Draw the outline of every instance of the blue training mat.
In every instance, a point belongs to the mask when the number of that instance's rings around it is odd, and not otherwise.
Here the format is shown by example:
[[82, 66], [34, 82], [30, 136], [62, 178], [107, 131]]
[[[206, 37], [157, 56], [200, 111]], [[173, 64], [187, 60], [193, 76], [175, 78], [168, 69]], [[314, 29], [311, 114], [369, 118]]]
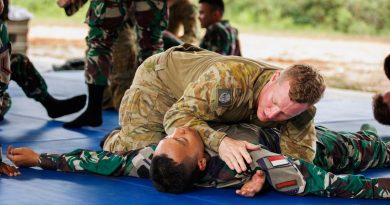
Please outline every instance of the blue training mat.
[[[111, 177], [80, 173], [67, 173], [41, 170], [37, 168], [21, 168], [22, 176], [14, 177], [0, 176], [0, 205], [17, 204], [119, 204], [221, 204], [279, 204], [283, 203], [298, 204], [389, 204], [389, 201], [381, 200], [361, 200], [338, 198], [325, 198], [314, 196], [290, 196], [272, 191], [267, 191], [253, 198], [245, 198], [234, 194], [235, 189], [196, 188], [193, 192], [178, 195], [159, 193], [153, 187], [149, 180], [129, 177]], [[48, 117], [44, 108], [32, 99], [28, 99], [15, 83], [11, 83], [9, 89], [14, 104], [4, 121], [0, 122], [0, 142], [3, 146], [3, 157], [7, 146], [11, 144], [16, 147], [25, 146], [33, 148], [38, 152], [59, 153], [68, 152], [78, 148], [95, 149], [100, 149], [99, 144], [101, 138], [111, 129], [118, 126], [118, 114], [114, 111], [104, 111], [104, 125], [98, 128], [86, 128], [70, 130], [62, 128], [63, 122], [69, 121], [78, 116], [81, 112], [54, 120]], [[316, 123], [338, 130], [357, 131], [362, 123], [370, 123], [376, 126], [381, 136], [390, 136], [389, 127], [381, 126], [373, 120], [370, 102], [372, 98], [366, 94], [342, 91], [332, 90], [327, 92], [324, 98], [317, 107]], [[68, 72], [45, 73], [44, 76], [49, 87], [49, 92], [58, 98], [66, 98], [86, 92], [86, 87], [83, 83], [83, 73], [79, 71], [66, 71]], [[386, 176], [390, 177], [390, 169], [372, 169], [363, 174], [372, 177]]]

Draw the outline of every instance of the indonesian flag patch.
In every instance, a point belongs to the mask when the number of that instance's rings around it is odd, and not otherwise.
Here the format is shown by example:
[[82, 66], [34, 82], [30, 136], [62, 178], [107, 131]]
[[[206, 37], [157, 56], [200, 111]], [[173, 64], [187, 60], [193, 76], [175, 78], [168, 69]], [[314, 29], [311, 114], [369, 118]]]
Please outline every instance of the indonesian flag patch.
[[267, 158], [274, 168], [275, 167], [289, 164], [288, 160], [286, 160], [284, 156], [280, 155], [275, 155], [277, 156], [271, 156], [267, 157]]

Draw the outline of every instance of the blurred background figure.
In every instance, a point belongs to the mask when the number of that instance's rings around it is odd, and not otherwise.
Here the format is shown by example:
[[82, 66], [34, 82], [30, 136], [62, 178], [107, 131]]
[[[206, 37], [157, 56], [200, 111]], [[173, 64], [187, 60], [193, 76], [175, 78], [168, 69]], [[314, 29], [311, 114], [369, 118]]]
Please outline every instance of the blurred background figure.
[[197, 10], [196, 5], [189, 0], [168, 0], [169, 14], [169, 21], [167, 30], [163, 32], [164, 46], [165, 50], [173, 46], [179, 45], [185, 42], [194, 45], [198, 45], [199, 41], [199, 29], [197, 15]]
[[240, 43], [238, 37], [238, 30], [230, 25], [228, 20], [223, 20], [224, 9], [225, 9], [223, 0], [199, 0], [199, 17], [200, 23], [202, 28], [206, 28], [206, 32], [202, 40], [201, 39], [200, 47], [205, 49], [219, 53], [225, 55], [234, 55], [241, 56]]

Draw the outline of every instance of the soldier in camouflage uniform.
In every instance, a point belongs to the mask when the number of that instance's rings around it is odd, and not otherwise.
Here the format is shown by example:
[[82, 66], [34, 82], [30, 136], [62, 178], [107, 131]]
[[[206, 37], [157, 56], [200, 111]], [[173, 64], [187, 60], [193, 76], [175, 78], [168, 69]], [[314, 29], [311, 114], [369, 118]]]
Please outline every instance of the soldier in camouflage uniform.
[[[334, 196], [352, 198], [390, 198], [390, 178], [367, 178], [360, 175], [335, 175], [317, 165], [301, 160], [297, 160], [269, 151], [278, 149], [277, 143], [278, 133], [275, 129], [262, 129], [256, 125], [243, 123], [229, 126], [225, 125], [210, 125], [215, 129], [222, 130], [239, 139], [243, 139], [255, 142], [259, 140], [261, 144], [267, 144], [271, 146], [262, 145], [262, 149], [251, 152], [253, 160], [248, 171], [240, 174], [230, 169], [213, 151], [200, 149], [201, 152], [206, 151], [208, 158], [202, 177], [195, 181], [197, 186], [206, 187], [239, 187], [249, 181], [251, 176], [259, 170], [263, 170], [268, 183], [277, 191], [292, 195], [302, 195], [311, 194], [328, 197]], [[155, 167], [154, 160], [161, 156], [163, 143], [159, 143], [157, 150], [154, 144], [138, 150], [123, 152], [92, 151], [79, 149], [72, 152], [59, 155], [55, 154], [38, 154], [27, 148], [11, 148], [7, 149], [8, 157], [18, 165], [26, 167], [39, 166], [44, 169], [71, 172], [89, 172], [103, 175], [120, 176], [130, 176], [146, 178], [150, 178], [149, 170]], [[318, 136], [321, 142], [316, 145], [322, 147], [322, 143], [327, 143], [323, 153], [328, 155], [317, 154], [315, 161], [327, 161], [333, 164], [330, 168], [336, 172], [343, 171], [362, 171], [371, 167], [390, 167], [390, 143], [386, 144], [378, 139], [376, 133], [370, 130], [363, 130], [356, 133], [348, 132], [335, 132], [322, 127], [317, 127]], [[172, 146], [179, 146], [183, 141], [187, 142], [182, 148], [192, 151], [195, 144], [191, 138], [197, 139], [202, 143], [198, 135], [194, 134], [187, 128], [180, 128], [172, 135], [164, 140], [165, 148], [175, 150]], [[172, 144], [173, 138], [181, 143]], [[166, 146], [168, 140], [171, 140], [171, 146]], [[160, 177], [160, 179], [166, 180], [170, 176]], [[191, 156], [191, 153], [186, 152], [185, 156]], [[191, 134], [190, 138], [186, 136], [186, 132]]]
[[[133, 11], [131, 11], [132, 13], [126, 16], [127, 19], [122, 27], [118, 30], [118, 36], [113, 45], [112, 50], [112, 67], [111, 74], [109, 78], [110, 83], [105, 90], [103, 96], [103, 109], [112, 109], [119, 110], [120, 103], [123, 96], [125, 92], [130, 86], [134, 77], [138, 63], [137, 58], [138, 52], [136, 34], [134, 29], [135, 21]], [[75, 0], [71, 1], [65, 0], [59, 0], [58, 3], [60, 7], [64, 8], [65, 12], [68, 16], [71, 16], [79, 10], [88, 0]], [[80, 61], [84, 61], [84, 59], [80, 59]]]
[[88, 86], [89, 99], [87, 109], [83, 114], [73, 121], [64, 124], [64, 127], [71, 128], [75, 128], [85, 126], [100, 126], [102, 122], [102, 112], [101, 114], [103, 93], [108, 83], [108, 79], [112, 64], [112, 47], [114, 42], [117, 37], [119, 31], [127, 19], [126, 16], [130, 14], [132, 5], [135, 11], [134, 15], [136, 20], [137, 34], [140, 47], [140, 52], [138, 56], [139, 62], [154, 54], [162, 51], [163, 47], [162, 36], [162, 31], [167, 27], [167, 9], [166, 0], [91, 0], [86, 20], [86, 22], [90, 28], [88, 35], [86, 39], [88, 48], [86, 52], [87, 63], [86, 64], [86, 82]]
[[223, 0], [199, 0], [200, 7], [199, 10], [199, 18], [202, 28], [206, 28], [206, 32], [202, 40], [201, 39], [200, 47], [205, 49], [219, 53], [225, 55], [234, 55], [241, 56], [240, 44], [238, 37], [238, 30], [230, 25], [227, 20], [222, 20], [224, 9], [224, 5]]
[[[168, 0], [169, 14], [169, 21], [167, 30], [163, 31], [164, 51], [174, 46], [177, 46], [186, 43], [197, 45], [198, 43], [198, 34], [197, 15], [196, 6], [188, 0]], [[183, 28], [183, 34], [180, 33]]]
[[[172, 133], [174, 128], [182, 126], [188, 126], [198, 130], [206, 146], [216, 152], [222, 153], [222, 160], [232, 156], [242, 159], [247, 149], [255, 149], [259, 147], [246, 143], [234, 142], [223, 132], [219, 132], [210, 128], [206, 122], [238, 122], [249, 120], [264, 127], [279, 127], [282, 133], [281, 141], [282, 153], [287, 154], [310, 161], [314, 159], [316, 138], [313, 121], [315, 109], [312, 105], [320, 99], [325, 88], [322, 77], [312, 69], [306, 66], [295, 66], [297, 72], [302, 75], [310, 76], [303, 86], [311, 85], [303, 96], [312, 96], [312, 101], [307, 103], [293, 103], [287, 93], [290, 88], [285, 88], [275, 91], [274, 101], [290, 101], [295, 110], [283, 109], [286, 113], [282, 114], [278, 108], [267, 108], [272, 105], [270, 94], [280, 73], [280, 68], [240, 57], [232, 56], [225, 56], [186, 44], [182, 46], [172, 48], [161, 54], [154, 55], [144, 62], [138, 69], [132, 85], [126, 92], [121, 104], [119, 115], [121, 130], [112, 132], [104, 142], [103, 150], [116, 151], [122, 151], [133, 150], [150, 144], [159, 142], [166, 134]], [[239, 172], [241, 167], [245, 170], [245, 164], [236, 165], [241, 162], [230, 162]], [[285, 93], [285, 97], [276, 100], [276, 96], [282, 97], [282, 93]], [[307, 70], [301, 73], [300, 69]], [[263, 112], [268, 113], [266, 118]], [[250, 162], [249, 156], [246, 160]], [[280, 83], [284, 85], [289, 83]]]

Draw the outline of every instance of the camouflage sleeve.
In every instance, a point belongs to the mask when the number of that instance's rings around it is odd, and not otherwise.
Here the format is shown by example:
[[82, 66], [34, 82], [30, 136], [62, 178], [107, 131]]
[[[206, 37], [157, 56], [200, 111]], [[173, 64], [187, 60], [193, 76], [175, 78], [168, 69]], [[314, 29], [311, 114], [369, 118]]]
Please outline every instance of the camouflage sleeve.
[[331, 197], [357, 198], [376, 199], [381, 199], [390, 198], [390, 178], [368, 178], [361, 175], [336, 175], [332, 173], [328, 172], [313, 164], [307, 162], [303, 160], [298, 160], [294, 162], [296, 164], [305, 180], [306, 184], [305, 190], [304, 194], [312, 194], [320, 196]]
[[290, 120], [285, 124], [281, 125], [281, 132], [280, 145], [282, 154], [288, 155], [298, 159], [303, 159], [310, 162], [314, 160], [316, 149], [316, 144], [317, 140], [314, 123], [315, 107], [311, 108]]
[[45, 153], [40, 155], [40, 167], [44, 169], [68, 172], [85, 172], [103, 175], [122, 176], [130, 176], [146, 178], [149, 178], [148, 168], [145, 167], [151, 159], [152, 153], [153, 155], [154, 146], [150, 146], [137, 150], [126, 152], [116, 152], [116, 153], [105, 151], [95, 151], [80, 149], [75, 150], [71, 152], [63, 154], [47, 154]]
[[[166, 112], [164, 119], [164, 127], [167, 133], [172, 133], [175, 127], [186, 126], [195, 128], [199, 133], [207, 147], [217, 153], [221, 141], [226, 135], [226, 133], [215, 130], [209, 127], [206, 121], [220, 121], [219, 117], [228, 110], [234, 109], [237, 105], [237, 103], [242, 103], [247, 96], [239, 94], [235, 88], [240, 86], [238, 82], [228, 71], [230, 69], [224, 69], [224, 67], [229, 65], [223, 63], [218, 63], [210, 68], [208, 72], [206, 72], [196, 81], [189, 84], [185, 90], [183, 96]], [[230, 101], [223, 103], [219, 101], [218, 96], [225, 91]]]
[[[265, 149], [260, 150], [251, 152], [251, 154], [253, 161], [250, 165], [252, 172], [259, 170], [263, 170], [266, 174], [268, 184], [272, 186], [276, 191], [292, 195], [301, 195], [312, 194], [320, 196], [329, 197], [360, 198], [366, 198], [377, 199], [390, 198], [390, 178], [367, 178], [361, 175], [338, 175], [328, 172], [313, 164], [302, 160], [295, 160], [280, 154], [276, 154]], [[239, 181], [235, 179], [229, 182], [225, 181], [224, 183], [230, 186], [235, 186], [244, 180]], [[228, 172], [224, 172], [224, 174], [218, 174], [221, 176], [225, 177]], [[235, 178], [241, 175], [237, 174], [236, 173]], [[234, 176], [234, 173], [230, 175]]]
[[229, 33], [223, 28], [217, 25], [213, 25], [211, 28], [207, 29], [206, 33], [200, 45], [200, 47], [223, 55], [229, 55], [229, 49], [231, 45], [231, 43], [229, 37]]

